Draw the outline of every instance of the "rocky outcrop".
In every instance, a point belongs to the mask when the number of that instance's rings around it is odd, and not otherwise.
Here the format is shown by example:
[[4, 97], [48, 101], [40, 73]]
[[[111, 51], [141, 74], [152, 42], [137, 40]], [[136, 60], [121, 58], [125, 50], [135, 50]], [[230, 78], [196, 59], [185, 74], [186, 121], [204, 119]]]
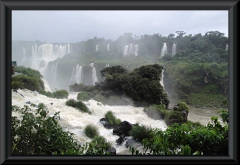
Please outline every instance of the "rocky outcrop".
[[111, 153], [109, 154], [111, 155], [116, 155], [116, 149], [114, 148], [110, 148], [106, 151]]
[[113, 134], [120, 136], [122, 135], [129, 136], [129, 132], [132, 128], [133, 124], [132, 124], [127, 121], [124, 121], [122, 122], [118, 125], [114, 127], [113, 132]]
[[114, 127], [114, 126], [110, 124], [106, 118], [102, 118], [101, 117], [100, 122], [106, 129], [113, 129]]

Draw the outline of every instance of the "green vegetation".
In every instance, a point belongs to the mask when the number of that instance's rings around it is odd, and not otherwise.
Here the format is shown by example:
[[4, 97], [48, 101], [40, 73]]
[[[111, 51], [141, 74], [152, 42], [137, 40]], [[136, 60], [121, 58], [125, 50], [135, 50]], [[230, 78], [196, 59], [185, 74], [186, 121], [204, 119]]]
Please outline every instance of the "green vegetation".
[[68, 132], [64, 132], [56, 119], [59, 117], [60, 112], [55, 113], [53, 117], [48, 116], [48, 111], [43, 103], [38, 105], [37, 109], [34, 114], [29, 106], [25, 106], [22, 108], [16, 106], [12, 106], [12, 111], [19, 112], [22, 116], [20, 119], [12, 115], [11, 124], [11, 131], [12, 149], [11, 154], [14, 155], [90, 155], [107, 155], [109, 154], [108, 150], [111, 145], [110, 143], [106, 142], [106, 139], [100, 136], [95, 136], [90, 143], [86, 143], [81, 146], [76, 140], [73, 133]]
[[38, 77], [38, 78], [42, 77], [42, 76], [39, 71], [29, 68], [27, 68], [23, 66], [15, 66], [14, 69], [15, 72], [24, 74], [25, 75], [31, 77]]
[[55, 113], [53, 117], [48, 117], [48, 112], [44, 105], [40, 104], [35, 112], [36, 113], [31, 113], [30, 108], [26, 105], [23, 109], [16, 106], [12, 106], [12, 111], [19, 111], [22, 115], [22, 120], [18, 119], [17, 117], [13, 116], [11, 121], [12, 153], [14, 155], [45, 155], [60, 154], [66, 152], [70, 150], [76, 150], [76, 151], [80, 150], [80, 145], [76, 144], [72, 133], [63, 131], [62, 128], [55, 119], [59, 114], [59, 112]]
[[116, 118], [114, 114], [113, 115], [112, 111], [108, 111], [105, 115], [105, 117], [111, 125], [115, 126], [119, 124], [120, 122], [121, 124], [121, 120]]
[[83, 112], [85, 112], [91, 114], [91, 113], [87, 107], [83, 102], [74, 100], [75, 99], [70, 99], [66, 101], [66, 105], [76, 108]]
[[228, 155], [228, 126], [223, 126], [219, 123], [218, 118], [213, 116], [211, 122], [206, 126], [204, 126], [199, 123], [188, 122], [183, 124], [176, 123], [169, 127], [164, 131], [159, 130], [155, 128], [150, 134], [151, 138], [146, 138], [142, 140], [144, 147], [145, 152], [141, 153], [137, 150], [131, 147], [130, 149], [134, 155], [144, 155], [148, 153], [152, 155]]
[[86, 101], [90, 100], [91, 99], [90, 95], [92, 94], [88, 92], [80, 92], [82, 93], [78, 93], [77, 98], [77, 100]]
[[89, 147], [86, 153], [86, 155], [107, 155], [109, 154], [108, 149], [112, 147], [112, 145], [108, 142], [107, 141], [104, 137], [100, 136], [95, 136], [89, 144]]
[[26, 89], [24, 88], [34, 91], [39, 91], [44, 89], [44, 85], [43, 81], [39, 78], [35, 76], [33, 77], [28, 76], [24, 75], [17, 75], [12, 77], [12, 89]]
[[136, 125], [134, 126], [133, 126], [131, 131], [129, 132], [130, 134], [133, 138], [133, 139], [141, 141], [144, 139], [151, 139], [152, 137], [151, 133], [153, 130], [154, 129], [143, 125], [142, 126]]
[[43, 90], [40, 90], [39, 93], [51, 98], [64, 99], [64, 98], [67, 99], [68, 97], [68, 92], [65, 90], [60, 90], [53, 92], [48, 92], [50, 91], [47, 92]]
[[99, 136], [99, 133], [97, 129], [94, 125], [89, 124], [89, 125], [86, 126], [84, 130], [84, 132], [86, 135], [87, 136], [90, 138], [94, 138], [95, 136]]
[[157, 64], [152, 65], [148, 65], [139, 67], [141, 68], [134, 69], [134, 71], [129, 73], [123, 68], [120, 66], [109, 67], [102, 70], [101, 73], [104, 78], [104, 82], [100, 84], [103, 96], [108, 97], [111, 95], [124, 96], [130, 97], [134, 102], [135, 106], [142, 106], [154, 104], [164, 104], [168, 108], [169, 101], [166, 94], [163, 89], [159, 82], [161, 78], [162, 67]]

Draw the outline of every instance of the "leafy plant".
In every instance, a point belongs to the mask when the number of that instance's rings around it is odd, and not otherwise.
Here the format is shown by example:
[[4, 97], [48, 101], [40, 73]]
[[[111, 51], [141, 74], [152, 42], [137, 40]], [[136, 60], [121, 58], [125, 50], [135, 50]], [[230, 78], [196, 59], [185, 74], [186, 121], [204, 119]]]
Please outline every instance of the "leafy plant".
[[66, 101], [66, 105], [79, 109], [81, 111], [91, 114], [91, 113], [88, 108], [83, 102], [74, 100], [75, 99], [70, 99]]
[[114, 114], [113, 115], [112, 111], [108, 111], [105, 115], [105, 117], [111, 125], [115, 126], [121, 123], [121, 120], [116, 118]]
[[86, 135], [87, 136], [90, 138], [94, 138], [94, 137], [99, 135], [99, 133], [97, 129], [94, 125], [93, 125], [90, 124], [86, 126], [84, 130], [84, 132]]

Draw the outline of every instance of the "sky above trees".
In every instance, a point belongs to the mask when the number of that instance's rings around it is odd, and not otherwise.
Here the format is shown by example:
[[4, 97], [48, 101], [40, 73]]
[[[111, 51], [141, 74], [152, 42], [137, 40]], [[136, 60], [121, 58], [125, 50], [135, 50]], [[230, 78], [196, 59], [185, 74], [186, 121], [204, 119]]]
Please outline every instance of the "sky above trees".
[[177, 37], [176, 31], [183, 31], [187, 33], [185, 35], [193, 34], [192, 35], [200, 33], [204, 34], [208, 31], [219, 31], [228, 36], [228, 10], [210, 10], [206, 11], [202, 10], [176, 10], [172, 11], [168, 10], [163, 11], [159, 10], [130, 10], [125, 10], [119, 11], [115, 10], [109, 11], [97, 10], [67, 11], [41, 10], [12, 10], [12, 39], [17, 40], [34, 41], [39, 40], [43, 42], [54, 43], [64, 42], [65, 43], [70, 43], [83, 41], [94, 37], [115, 40], [121, 35], [125, 33], [131, 33], [134, 35], [140, 36], [146, 34], [150, 35], [159, 33], [163, 36], [167, 36], [173, 32]]

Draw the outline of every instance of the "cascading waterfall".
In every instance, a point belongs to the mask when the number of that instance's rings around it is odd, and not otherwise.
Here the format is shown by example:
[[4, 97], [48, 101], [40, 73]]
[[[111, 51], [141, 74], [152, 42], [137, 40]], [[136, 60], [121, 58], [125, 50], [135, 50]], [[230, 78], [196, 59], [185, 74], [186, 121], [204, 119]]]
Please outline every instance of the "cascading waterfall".
[[110, 45], [108, 43], [107, 47], [107, 51], [110, 51]]
[[133, 44], [129, 44], [129, 50], [128, 55], [132, 54], [133, 48]]
[[92, 68], [92, 76], [93, 86], [95, 86], [95, 84], [99, 81], [97, 79], [96, 70], [94, 66]]
[[134, 54], [136, 55], [134, 56], [138, 56], [138, 44], [136, 45], [134, 45], [135, 50]]
[[109, 64], [106, 64], [105, 67], [109, 67]]
[[125, 45], [124, 50], [124, 56], [127, 56], [128, 54], [129, 45]]
[[72, 68], [74, 69], [73, 70], [72, 75], [70, 80], [69, 85], [74, 85], [75, 83], [79, 84], [82, 83], [82, 65], [77, 64], [77, 66]]
[[51, 77], [52, 75], [50, 82], [52, 85], [53, 86], [56, 88], [57, 88], [57, 83], [58, 85], [57, 81], [57, 77], [58, 73], [57, 74], [58, 70], [58, 63], [57, 63], [53, 64], [53, 65], [51, 69]]
[[160, 83], [163, 87], [164, 91], [165, 91], [163, 80], [164, 78], [164, 70], [162, 68], [162, 71]]
[[161, 57], [162, 57], [167, 54], [167, 46], [165, 42], [161, 51]]
[[26, 51], [24, 46], [23, 49], [23, 58], [21, 62], [22, 65], [23, 63], [26, 59]]
[[96, 51], [99, 51], [99, 45], [96, 45]]
[[172, 55], [173, 57], [176, 53], [176, 44], [173, 44], [172, 49]]
[[225, 52], [226, 51], [228, 50], [228, 46], [230, 45], [226, 44]]
[[[125, 120], [133, 124], [139, 123], [141, 125], [145, 125], [154, 128], [158, 128], [164, 131], [167, 127], [163, 120], [156, 120], [151, 118], [143, 111], [144, 107], [122, 106], [112, 106], [104, 105], [100, 102], [93, 100], [86, 101], [84, 102], [91, 112], [92, 114], [85, 113], [78, 110], [72, 107], [67, 106], [65, 103], [68, 99], [60, 99], [50, 98], [40, 94], [37, 94], [33, 91], [25, 89], [19, 89], [18, 92], [12, 92], [12, 104], [17, 106], [22, 107], [29, 101], [37, 105], [40, 103], [44, 103], [49, 112], [48, 116], [53, 116], [55, 113], [60, 111], [60, 119], [58, 119], [59, 124], [61, 125], [64, 131], [68, 131], [75, 134], [75, 137], [81, 145], [92, 140], [86, 136], [84, 132], [84, 128], [89, 124], [93, 124], [99, 131], [99, 135], [104, 137], [107, 141], [111, 143], [116, 150], [117, 154], [123, 154], [132, 155], [128, 148], [125, 147], [125, 141], [122, 145], [117, 145], [116, 140], [120, 137], [113, 134], [113, 129], [108, 130], [100, 123], [100, 119], [104, 117], [108, 110], [112, 111], [114, 115], [118, 118], [123, 121]], [[76, 100], [77, 96], [77, 92], [70, 93], [68, 97]], [[22, 115], [17, 112], [13, 112], [11, 115], [20, 117]], [[32, 106], [31, 108], [34, 112], [35, 109]], [[21, 93], [24, 97], [20, 96]]]

